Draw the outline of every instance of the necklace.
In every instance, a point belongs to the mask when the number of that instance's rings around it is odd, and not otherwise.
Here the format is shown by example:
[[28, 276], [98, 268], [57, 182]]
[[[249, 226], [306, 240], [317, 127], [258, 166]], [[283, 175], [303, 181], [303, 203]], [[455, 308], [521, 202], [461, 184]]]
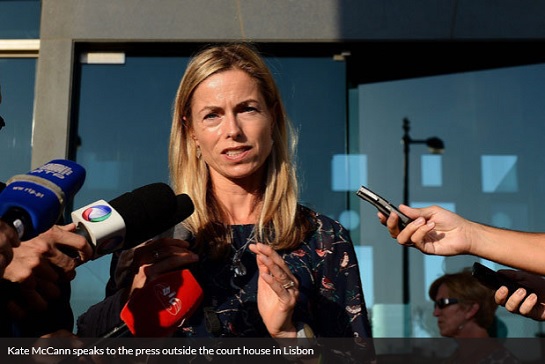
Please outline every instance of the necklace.
[[238, 250], [233, 247], [235, 249], [235, 253], [232, 258], [231, 263], [230, 270], [234, 272], [234, 277], [240, 277], [246, 275], [247, 270], [242, 261], [242, 256], [246, 250], [249, 244], [255, 241], [255, 226], [251, 232], [245, 243]]

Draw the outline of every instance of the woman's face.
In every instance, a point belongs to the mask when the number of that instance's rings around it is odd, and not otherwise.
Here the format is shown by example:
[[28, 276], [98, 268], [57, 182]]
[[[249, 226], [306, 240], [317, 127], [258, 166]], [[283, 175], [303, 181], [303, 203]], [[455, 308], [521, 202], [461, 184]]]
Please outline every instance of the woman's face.
[[[437, 322], [440, 333], [443, 337], [457, 337], [467, 320], [466, 316], [467, 310], [459, 303], [454, 303], [442, 308], [440, 308], [436, 305], [432, 314], [437, 318]], [[443, 298], [453, 298], [458, 299], [458, 297], [452, 297], [447, 286], [445, 284], [441, 284], [438, 289], [435, 299], [436, 301]]]
[[217, 183], [223, 180], [234, 180], [247, 179], [259, 183], [263, 174], [264, 163], [271, 152], [273, 143], [272, 136], [273, 117], [267, 107], [256, 81], [245, 72], [237, 69], [220, 72], [211, 76], [197, 87], [194, 93], [191, 106], [192, 126], [192, 136], [200, 149], [204, 160], [208, 165], [212, 180]]

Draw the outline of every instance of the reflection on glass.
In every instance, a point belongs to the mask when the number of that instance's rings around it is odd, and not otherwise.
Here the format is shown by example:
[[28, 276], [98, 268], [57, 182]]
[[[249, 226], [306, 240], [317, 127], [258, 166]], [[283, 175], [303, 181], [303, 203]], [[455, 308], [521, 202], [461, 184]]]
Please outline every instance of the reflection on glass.
[[333, 156], [331, 165], [331, 169], [332, 191], [356, 191], [362, 185], [367, 185], [367, 155], [355, 155], [357, 154], [347, 155], [344, 154], [340, 155], [338, 154]]
[[505, 192], [517, 192], [518, 190], [517, 163], [517, 156], [511, 155], [502, 155], [500, 156], [486, 155], [481, 156], [482, 170], [482, 189], [484, 193]]
[[[410, 177], [410, 201], [449, 201], [456, 204], [456, 211], [467, 218], [487, 224], [505, 226], [516, 230], [544, 231], [545, 195], [542, 185], [545, 180], [545, 166], [540, 164], [539, 156], [545, 154], [545, 145], [542, 137], [545, 132], [543, 100], [545, 100], [545, 63], [522, 66], [358, 85], [358, 117], [348, 121], [358, 125], [348, 130], [359, 130], [356, 153], [368, 155], [368, 182], [370, 186], [380, 186], [381, 193], [396, 203], [402, 194], [402, 119], [410, 116], [415, 135], [441, 135], [449, 149], [441, 157], [441, 184], [436, 173], [429, 175], [429, 160], [416, 154], [411, 160], [412, 168], [425, 174], [412, 173]], [[436, 275], [438, 269], [457, 269], [471, 264], [475, 257], [447, 257], [442, 264], [430, 262], [426, 267], [425, 261], [433, 258], [411, 251], [411, 304], [414, 309], [427, 307], [425, 293], [430, 279]], [[391, 239], [374, 217], [361, 209], [362, 218], [358, 233], [367, 245], [374, 246], [376, 257], [401, 262], [399, 247]], [[510, 320], [519, 322], [508, 329], [511, 337], [524, 337], [536, 331], [534, 322], [511, 314]], [[374, 277], [378, 280], [384, 277], [399, 276], [398, 280], [392, 279], [392, 284], [401, 284], [401, 266], [375, 263]], [[375, 301], [391, 304], [400, 303], [401, 295], [393, 290], [376, 289]]]
[[422, 181], [422, 185], [426, 187], [439, 187], [443, 185], [442, 176], [442, 155], [433, 155], [422, 155], [421, 160], [422, 166], [421, 171]]
[[31, 168], [31, 147], [34, 95], [36, 60], [27, 58], [19, 58], [0, 59], [0, 85], [2, 92], [2, 102], [0, 106], [0, 114], [5, 120], [6, 126], [0, 130], [0, 181], [5, 182], [13, 175], [28, 172]]

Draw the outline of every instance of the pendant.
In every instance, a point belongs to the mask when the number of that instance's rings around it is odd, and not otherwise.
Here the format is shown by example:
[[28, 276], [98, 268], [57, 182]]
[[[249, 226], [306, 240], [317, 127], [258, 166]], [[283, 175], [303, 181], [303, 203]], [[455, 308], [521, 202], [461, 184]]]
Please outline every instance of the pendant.
[[244, 276], [247, 272], [246, 267], [242, 264], [240, 260], [236, 259], [238, 260], [233, 261], [232, 267], [230, 268], [234, 271], [234, 275], [237, 277]]

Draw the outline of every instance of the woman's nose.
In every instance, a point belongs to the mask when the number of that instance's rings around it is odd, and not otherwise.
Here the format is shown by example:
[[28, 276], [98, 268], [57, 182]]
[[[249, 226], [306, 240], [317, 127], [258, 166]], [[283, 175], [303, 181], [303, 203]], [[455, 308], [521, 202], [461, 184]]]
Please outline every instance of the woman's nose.
[[230, 114], [226, 116], [226, 121], [225, 119], [226, 125], [226, 136], [229, 138], [235, 139], [242, 134], [242, 132], [238, 121], [236, 115]]

